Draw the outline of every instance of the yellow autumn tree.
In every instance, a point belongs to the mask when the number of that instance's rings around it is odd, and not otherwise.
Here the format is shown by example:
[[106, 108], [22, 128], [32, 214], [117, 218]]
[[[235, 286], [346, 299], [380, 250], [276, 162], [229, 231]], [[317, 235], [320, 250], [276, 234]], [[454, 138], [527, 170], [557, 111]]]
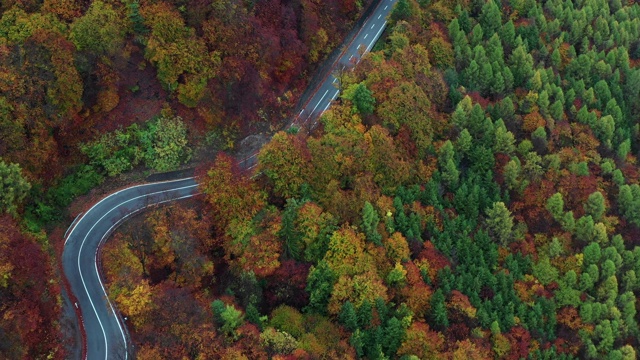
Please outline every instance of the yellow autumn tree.
[[145, 280], [133, 288], [132, 290], [126, 289], [120, 292], [116, 299], [116, 301], [118, 308], [123, 313], [131, 317], [131, 322], [137, 327], [141, 327], [146, 323], [147, 319], [146, 315], [152, 310], [152, 291], [150, 286], [146, 280]]
[[281, 226], [281, 222], [279, 214], [275, 211], [267, 211], [259, 224], [254, 224], [251, 220], [237, 221], [233, 221], [230, 225], [227, 234], [227, 238], [224, 244], [225, 251], [225, 255], [231, 265], [245, 272], [252, 272], [259, 277], [265, 277], [271, 275], [280, 265], [279, 257], [282, 252], [282, 244], [279, 240], [278, 236]]
[[163, 360], [165, 359], [157, 348], [149, 345], [143, 345], [137, 349], [136, 354], [136, 358], [139, 360]]
[[309, 181], [309, 177], [313, 172], [313, 168], [310, 162], [310, 156], [305, 143], [302, 137], [286, 133], [281, 131], [275, 134], [269, 143], [262, 147], [258, 156], [259, 164], [259, 171], [266, 175], [273, 187], [275, 194], [287, 198], [294, 197], [299, 195], [301, 185]]
[[396, 232], [390, 236], [390, 237], [383, 241], [386, 250], [387, 258], [393, 262], [401, 262], [409, 259], [410, 255], [410, 252], [406, 238], [399, 232]]
[[344, 275], [340, 277], [334, 287], [329, 301], [328, 308], [330, 314], [337, 315], [340, 311], [342, 306], [346, 301], [350, 301], [357, 308], [366, 300], [373, 304], [377, 298], [381, 298], [386, 301], [388, 300], [387, 289], [383, 282], [377, 274], [373, 272], [365, 273], [353, 276]]
[[327, 252], [324, 257], [324, 260], [335, 273], [339, 275], [354, 275], [360, 273], [365, 270], [365, 264], [364, 242], [365, 238], [364, 234], [357, 232], [352, 228], [348, 226], [344, 226], [332, 234], [329, 242]]
[[412, 323], [406, 332], [406, 336], [401, 346], [398, 350], [397, 355], [401, 356], [405, 355], [408, 356], [412, 355], [416, 356], [420, 359], [436, 359], [441, 356], [440, 351], [442, 350], [444, 343], [444, 338], [442, 334], [430, 329], [428, 324], [420, 321], [417, 321]]

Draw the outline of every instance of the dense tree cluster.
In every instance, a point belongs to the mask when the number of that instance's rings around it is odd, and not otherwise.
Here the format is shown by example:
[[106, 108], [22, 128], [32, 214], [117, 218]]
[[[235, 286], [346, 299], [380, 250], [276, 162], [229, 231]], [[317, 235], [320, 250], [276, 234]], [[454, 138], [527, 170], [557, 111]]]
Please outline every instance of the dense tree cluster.
[[368, 1], [325, 1], [321, 3], [307, 0], [288, 2], [277, 0], [254, 2], [227, 0], [210, 3], [198, 1], [94, 1], [88, 2], [51, 0], [46, 2], [8, 1], [0, 4], [0, 63], [3, 69], [0, 85], [0, 151], [8, 161], [20, 163], [34, 179], [46, 174], [59, 175], [68, 153], [61, 148], [90, 130], [95, 118], [103, 118], [115, 109], [123, 96], [128, 101], [137, 101], [127, 90], [139, 91], [138, 84], [126, 90], [123, 77], [138, 77], [136, 84], [153, 81], [137, 70], [153, 65], [158, 80], [171, 101], [197, 110], [191, 114], [208, 122], [210, 126], [244, 126], [262, 122], [274, 125], [287, 115], [308, 83], [308, 75], [341, 41]]
[[[341, 358], [476, 358], [600, 358], [633, 359], [639, 346], [636, 302], [640, 289], [640, 247], [637, 241], [640, 201], [636, 163], [638, 105], [636, 55], [640, 6], [601, 1], [473, 2], [468, 6], [399, 0], [384, 44], [341, 77], [344, 92], [322, 119], [322, 129], [309, 137], [281, 131], [260, 152], [257, 178], [245, 179], [229, 157], [222, 154], [201, 178], [205, 214], [212, 214], [211, 233], [225, 265], [212, 273], [225, 279], [211, 300], [210, 313], [225, 354], [232, 350], [250, 357], [278, 356], [299, 359], [333, 356], [324, 349], [342, 348]], [[319, 338], [313, 325], [322, 320], [339, 345]], [[260, 337], [259, 348], [250, 348], [255, 338]]]
[[[22, 247], [43, 257], [34, 270], [34, 287], [49, 280], [55, 285], [60, 280], [57, 272], [35, 271], [54, 262], [54, 249], [62, 245], [52, 229], [66, 214], [66, 208], [74, 199], [102, 183], [105, 178], [121, 174], [140, 164], [157, 171], [172, 170], [190, 159], [192, 147], [186, 143], [209, 132], [221, 133], [227, 145], [233, 144], [233, 134], [256, 128], [264, 129], [280, 124], [291, 111], [309, 82], [311, 74], [341, 42], [370, 0], [290, 1], [201, 1], [99, 0], [83, 2], [75, 0], [10, 1], [0, 3], [0, 215], [10, 214], [18, 223], [0, 227], [0, 236], [7, 236], [12, 248], [0, 247], [0, 259]], [[61, 335], [55, 324], [61, 301], [48, 295], [30, 296], [32, 307], [5, 296], [26, 285], [22, 277], [6, 275], [5, 270], [23, 264], [2, 261], [0, 281], [0, 358], [64, 358]], [[149, 284], [131, 288], [121, 285], [121, 300], [131, 295], [145, 300]], [[127, 308], [136, 314], [149, 303], [132, 301]], [[32, 242], [32, 238], [45, 236], [43, 230], [55, 241]], [[192, 276], [184, 273], [192, 271], [181, 266], [177, 278]], [[46, 311], [38, 312], [39, 307], [51, 307]], [[39, 287], [43, 293], [48, 285]]]
[[[104, 246], [103, 260], [110, 296], [129, 319], [138, 359], [211, 358], [234, 359], [431, 359], [556, 359], [634, 359], [640, 346], [637, 307], [640, 290], [640, 177], [637, 167], [640, 103], [640, 5], [630, 2], [597, 0], [397, 1], [382, 42], [355, 67], [340, 74], [342, 94], [321, 118], [322, 127], [307, 137], [294, 131], [278, 133], [260, 150], [256, 175], [249, 178], [229, 155], [221, 154], [198, 174], [202, 196], [188, 205], [156, 209]], [[81, 127], [87, 113], [108, 112], [119, 104], [118, 77], [120, 53], [138, 48], [166, 91], [212, 124], [280, 119], [295, 100], [307, 71], [338, 41], [342, 20], [355, 18], [363, 2], [268, 1], [256, 2], [94, 2], [85, 9], [78, 2], [5, 3], [0, 29], [0, 57], [8, 70], [1, 73], [0, 120], [0, 171], [10, 192], [0, 200], [9, 236], [0, 235], [0, 261], [0, 288], [8, 307], [0, 307], [0, 327], [0, 349], [12, 349], [11, 358], [60, 356], [51, 338], [5, 319], [32, 319], [12, 310], [26, 308], [19, 295], [33, 286], [20, 276], [24, 261], [38, 260], [39, 281], [50, 275], [44, 240], [20, 234], [12, 215], [20, 214], [22, 199], [46, 162], [57, 162], [56, 138]], [[86, 187], [141, 163], [156, 169], [169, 169], [190, 156], [186, 141], [188, 121], [164, 112], [157, 119], [97, 136], [79, 146], [90, 161], [45, 194], [33, 212], [46, 215], [48, 204]], [[56, 287], [45, 283], [36, 289], [47, 289], [28, 309], [50, 326]], [[27, 244], [35, 256], [13, 260], [15, 241]]]
[[19, 224], [9, 215], [3, 213], [0, 218], [0, 352], [6, 359], [20, 359], [39, 358], [64, 359], [65, 349], [59, 340], [60, 322], [60, 287], [51, 280], [56, 276], [53, 263], [43, 245], [48, 241], [42, 233], [36, 237], [22, 234]]

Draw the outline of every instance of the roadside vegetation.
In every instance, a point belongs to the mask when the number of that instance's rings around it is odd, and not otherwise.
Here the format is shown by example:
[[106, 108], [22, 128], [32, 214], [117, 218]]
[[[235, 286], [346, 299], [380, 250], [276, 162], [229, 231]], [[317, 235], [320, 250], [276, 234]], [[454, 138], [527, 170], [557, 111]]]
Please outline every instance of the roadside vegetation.
[[[637, 167], [640, 103], [640, 7], [636, 2], [593, 0], [430, 1], [398, 0], [383, 40], [352, 71], [341, 74], [343, 92], [321, 119], [321, 127], [309, 136], [294, 131], [277, 133], [259, 153], [256, 177], [245, 177], [233, 157], [222, 153], [197, 171], [203, 196], [188, 202], [154, 209], [120, 231], [105, 246], [102, 257], [110, 295], [128, 320], [138, 359], [504, 359], [635, 359], [640, 348], [637, 307], [640, 290], [640, 187]], [[223, 126], [226, 131], [281, 121], [303, 87], [303, 75], [337, 42], [342, 19], [353, 19], [364, 4], [355, 2], [235, 3], [94, 3], [87, 9], [57, 7], [46, 3], [8, 6], [0, 22], [0, 55], [16, 82], [3, 82], [7, 92], [0, 99], [3, 157], [0, 174], [6, 174], [11, 192], [3, 193], [0, 242], [0, 350], [11, 349], [10, 358], [63, 357], [55, 320], [59, 310], [51, 259], [46, 233], [21, 230], [24, 205], [33, 207], [33, 191], [68, 187], [73, 194], [75, 180], [44, 180], [45, 165], [61, 173], [60, 141], [79, 134], [70, 152], [86, 161], [72, 174], [79, 184], [93, 184], [142, 164], [162, 171], [189, 159], [189, 132]], [[135, 99], [141, 89], [118, 91], [118, 54], [128, 52], [137, 67], [153, 66], [161, 94], [167, 94], [173, 112], [156, 110], [149, 122], [110, 128], [93, 122], [101, 112], [118, 111], [119, 97]], [[9, 87], [18, 81], [33, 81], [32, 93]], [[91, 123], [104, 130], [86, 135], [79, 130]], [[15, 250], [23, 245], [35, 255], [26, 257]], [[59, 65], [75, 58], [76, 69]], [[25, 272], [39, 274], [33, 283]], [[265, 42], [275, 45], [261, 54]], [[66, 51], [51, 52], [56, 43]], [[30, 94], [41, 103], [23, 100]], [[23, 296], [38, 289], [38, 297]]]
[[[58, 258], [62, 251], [64, 229], [82, 207], [73, 201], [105, 182], [111, 187], [132, 170], [149, 172], [173, 170], [189, 161], [206, 144], [220, 144], [220, 148], [234, 148], [236, 137], [281, 126], [307, 86], [311, 74], [339, 44], [370, 1], [305, 1], [289, 3], [277, 1], [130, 1], [28, 1], [2, 1], [0, 11], [0, 233], [0, 357], [12, 359], [68, 359], [60, 314], [61, 299]], [[32, 255], [27, 258], [15, 254], [20, 251]]]
[[[142, 358], [174, 358], [190, 354], [225, 358], [510, 359], [634, 359], [639, 346], [637, 305], [640, 264], [637, 161], [640, 78], [639, 7], [636, 3], [597, 1], [419, 2], [399, 0], [384, 41], [353, 70], [342, 75], [344, 93], [321, 119], [322, 127], [308, 138], [295, 132], [280, 132], [260, 151], [257, 177], [243, 178], [233, 158], [222, 154], [199, 172], [203, 199], [189, 207], [198, 226], [206, 225], [206, 237], [184, 220], [163, 220], [186, 212], [177, 205], [150, 214], [144, 221], [149, 246], [140, 248], [136, 235], [124, 234], [109, 245], [115, 255], [123, 248], [133, 249], [127, 273], [136, 274], [127, 291], [144, 286], [144, 310], [137, 309], [134, 337]], [[207, 337], [201, 342], [166, 318], [166, 299], [178, 295], [183, 303], [173, 305], [171, 313], [189, 309], [183, 323]], [[127, 277], [114, 275], [124, 267], [106, 262], [114, 286]], [[197, 251], [180, 252], [188, 238]], [[135, 301], [134, 294], [115, 301]]]

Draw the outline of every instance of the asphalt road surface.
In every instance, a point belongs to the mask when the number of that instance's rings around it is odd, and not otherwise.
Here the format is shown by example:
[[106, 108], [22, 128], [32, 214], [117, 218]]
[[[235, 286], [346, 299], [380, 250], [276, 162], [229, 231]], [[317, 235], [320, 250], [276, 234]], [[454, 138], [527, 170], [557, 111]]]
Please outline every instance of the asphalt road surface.
[[375, 43], [379, 38], [387, 24], [387, 18], [396, 2], [396, 0], [382, 0], [363, 24], [357, 34], [350, 43], [346, 45], [345, 50], [335, 64], [332, 74], [329, 75], [303, 108], [299, 111], [293, 125], [313, 128], [318, 119], [323, 112], [327, 110], [331, 103], [339, 94], [339, 80], [334, 75], [342, 69], [349, 69], [356, 65], [364, 54], [372, 49]]
[[[86, 336], [87, 360], [114, 360], [131, 358], [131, 350], [123, 320], [108, 299], [98, 271], [97, 254], [100, 245], [117, 225], [133, 214], [153, 205], [194, 196], [197, 191], [197, 184], [193, 178], [134, 186], [117, 192], [106, 197], [81, 216], [70, 229], [66, 239], [63, 254], [63, 268], [73, 293], [77, 299], [76, 306], [81, 310]], [[334, 69], [347, 69], [356, 65], [362, 55], [371, 49], [382, 33], [387, 23], [387, 17], [391, 11], [396, 0], [382, 0], [363, 24], [351, 42], [345, 46], [343, 53], [334, 64]], [[312, 128], [319, 117], [339, 94], [338, 80], [332, 73], [321, 84], [293, 121], [294, 125]], [[252, 168], [255, 163], [255, 156], [243, 160], [245, 168]]]
[[[307, 102], [303, 106], [295, 116], [290, 126], [302, 127], [311, 129], [315, 127], [319, 118], [329, 107], [332, 101], [336, 99], [339, 94], [340, 90], [339, 80], [335, 76], [342, 70], [347, 70], [355, 66], [359, 61], [363, 55], [371, 50], [383, 32], [387, 24], [387, 17], [391, 12], [397, 0], [382, 0], [365, 21], [351, 42], [343, 45], [345, 49], [332, 66], [332, 71], [324, 80]], [[257, 165], [257, 153], [239, 161], [240, 166], [245, 169], [251, 169]]]
[[77, 301], [75, 305], [81, 310], [85, 329], [87, 350], [86, 358], [92, 360], [114, 360], [131, 358], [123, 321], [107, 297], [98, 271], [97, 252], [100, 245], [117, 225], [133, 214], [147, 207], [161, 203], [191, 197], [197, 193], [197, 184], [193, 178], [134, 186], [114, 193], [103, 199], [82, 215], [69, 232], [66, 238], [62, 261], [65, 274]]

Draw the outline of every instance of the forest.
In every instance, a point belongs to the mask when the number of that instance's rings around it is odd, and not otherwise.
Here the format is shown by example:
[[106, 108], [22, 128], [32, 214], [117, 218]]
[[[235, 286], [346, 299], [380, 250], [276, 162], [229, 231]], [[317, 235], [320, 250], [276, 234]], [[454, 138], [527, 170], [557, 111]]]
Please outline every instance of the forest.
[[[193, 163], [203, 196], [149, 211], [120, 228], [104, 247], [101, 255], [109, 296], [126, 317], [138, 359], [636, 359], [640, 341], [638, 302], [640, 285], [640, 189], [637, 159], [640, 148], [640, 4], [624, 0], [398, 0], [382, 39], [357, 66], [341, 75], [341, 93], [310, 134], [295, 128], [276, 132], [259, 153], [256, 172], [243, 172], [233, 154], [237, 136], [284, 123], [313, 72], [368, 4], [349, 1], [201, 1], [81, 2], [48, 0], [3, 3], [0, 31], [1, 80], [0, 171], [3, 180], [0, 202], [0, 350], [9, 359], [66, 357], [61, 324], [59, 257], [66, 217], [59, 214], [74, 198], [138, 171], [164, 171]], [[204, 148], [215, 155], [205, 160], [198, 155]]]
[[315, 71], [341, 42], [370, 1], [352, 0], [328, 1], [306, 0], [295, 1], [185, 0], [158, 1], [154, 0], [9, 0], [0, 2], [0, 352], [2, 359], [67, 359], [61, 319], [62, 285], [60, 261], [65, 230], [87, 202], [97, 201], [94, 189], [112, 189], [140, 179], [142, 173], [171, 170], [179, 166], [192, 166], [219, 148], [233, 149], [237, 140], [248, 134], [280, 126], [299, 100]]

